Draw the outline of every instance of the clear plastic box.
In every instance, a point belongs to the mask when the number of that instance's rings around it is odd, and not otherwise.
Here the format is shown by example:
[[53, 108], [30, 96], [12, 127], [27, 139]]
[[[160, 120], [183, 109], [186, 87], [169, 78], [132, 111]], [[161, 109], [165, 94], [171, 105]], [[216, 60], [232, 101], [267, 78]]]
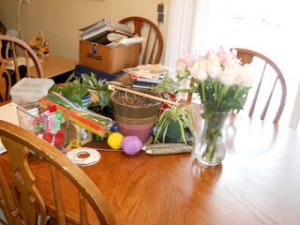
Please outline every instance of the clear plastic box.
[[10, 93], [13, 102], [19, 105], [22, 105], [38, 101], [41, 98], [46, 95], [47, 95], [48, 91], [52, 86], [55, 82], [51, 79], [41, 78], [23, 78], [12, 87]]
[[40, 106], [39, 102], [29, 103], [30, 104], [22, 105], [17, 107], [17, 111], [19, 123], [21, 127], [32, 132], [36, 134], [58, 148], [61, 149], [66, 146], [68, 140], [67, 138], [68, 134], [67, 134], [69, 126], [69, 113], [68, 109], [62, 111], [52, 107], [52, 111], [50, 110], [51, 106], [46, 109]]

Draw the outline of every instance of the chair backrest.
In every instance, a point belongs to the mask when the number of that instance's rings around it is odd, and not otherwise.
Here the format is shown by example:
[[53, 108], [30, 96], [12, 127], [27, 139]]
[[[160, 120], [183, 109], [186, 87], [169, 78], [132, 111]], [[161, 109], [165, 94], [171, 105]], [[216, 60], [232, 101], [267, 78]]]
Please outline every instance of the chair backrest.
[[[76, 224], [115, 224], [115, 220], [107, 202], [97, 187], [85, 173], [78, 166], [73, 163], [60, 151], [33, 133], [13, 124], [0, 120], [0, 137], [4, 145], [8, 152], [9, 162], [10, 173], [12, 182], [11, 187], [13, 198], [16, 202], [13, 206], [10, 200], [6, 202], [10, 204], [1, 204], [0, 206], [6, 205], [11, 207], [5, 211], [9, 218], [8, 221], [14, 221], [19, 214], [24, 222], [30, 225], [37, 224], [46, 225], [47, 216], [51, 216], [57, 224], [66, 224], [69, 222]], [[46, 178], [51, 184], [53, 193], [47, 193], [47, 196], [41, 196], [42, 185], [43, 181], [36, 180], [28, 162], [33, 157], [37, 157], [44, 161], [48, 169], [42, 172]], [[8, 189], [1, 185], [0, 198], [2, 201], [9, 197], [5, 192]], [[74, 198], [73, 203], [67, 202], [63, 194], [70, 194], [71, 191]], [[74, 185], [74, 190], [65, 190], [63, 185], [70, 182]], [[76, 212], [71, 211], [75, 206]], [[1, 198], [1, 192], [4, 193]], [[5, 166], [1, 165], [2, 169]]]
[[10, 36], [6, 35], [0, 35], [0, 88], [1, 86], [0, 93], [0, 101], [6, 101], [10, 100], [10, 94], [9, 96], [11, 86], [16, 82], [20, 80], [23, 76], [32, 77], [31, 73], [29, 68], [33, 65], [36, 70], [36, 75], [37, 73], [39, 78], [44, 77], [43, 69], [40, 61], [37, 55], [33, 50], [27, 43], [22, 40], [15, 37]]
[[264, 55], [258, 52], [248, 49], [240, 48], [236, 48], [237, 52], [237, 57], [241, 60], [242, 64], [251, 63], [254, 69], [257, 78], [250, 92], [246, 102], [245, 108], [249, 110], [248, 114], [251, 118], [258, 111], [261, 120], [265, 120], [268, 110], [276, 115], [273, 120], [273, 123], [277, 124], [282, 114], [283, 110], [285, 106], [287, 91], [286, 84], [284, 77], [282, 73], [276, 64], [270, 59]]
[[119, 21], [119, 23], [126, 24], [129, 26], [133, 27], [134, 31], [133, 32], [134, 34], [139, 36], [140, 37], [145, 37], [146, 41], [143, 45], [140, 56], [140, 64], [156, 64], [160, 62], [161, 54], [162, 56], [163, 44], [163, 40], [161, 32], [155, 24], [149, 20], [145, 18], [139, 17], [128, 17]]

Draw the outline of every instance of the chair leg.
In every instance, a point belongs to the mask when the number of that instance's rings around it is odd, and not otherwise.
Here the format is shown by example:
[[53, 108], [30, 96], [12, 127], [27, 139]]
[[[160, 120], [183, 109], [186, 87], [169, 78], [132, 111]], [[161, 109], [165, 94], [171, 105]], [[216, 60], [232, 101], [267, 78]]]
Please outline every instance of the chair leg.
[[57, 221], [53, 218], [49, 218], [47, 221], [47, 225], [57, 225]]

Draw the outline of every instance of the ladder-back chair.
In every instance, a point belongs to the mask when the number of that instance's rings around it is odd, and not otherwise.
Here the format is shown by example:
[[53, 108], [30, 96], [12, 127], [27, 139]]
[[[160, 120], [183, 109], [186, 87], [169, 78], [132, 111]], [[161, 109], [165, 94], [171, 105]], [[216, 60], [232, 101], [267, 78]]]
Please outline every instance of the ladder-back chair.
[[[8, 221], [18, 221], [12, 224], [20, 224], [18, 219], [21, 219], [22, 223], [32, 225], [34, 224], [45, 225], [49, 216], [57, 224], [90, 224], [115, 225], [115, 220], [107, 202], [98, 188], [84, 172], [78, 166], [73, 163], [59, 150], [33, 133], [18, 126], [5, 121], [0, 121], [0, 137], [4, 145], [8, 152], [9, 159], [0, 165], [4, 171], [10, 171], [11, 178], [5, 177], [11, 186], [9, 190], [5, 184], [3, 177], [3, 173], [0, 173], [1, 180], [0, 200]], [[37, 179], [30, 167], [30, 157], [38, 157], [41, 163], [39, 170], [43, 173], [48, 185], [50, 183], [52, 192], [45, 194], [42, 188], [42, 178]], [[74, 196], [72, 203], [64, 197], [64, 194], [71, 194]], [[70, 183], [72, 188], [69, 190], [64, 190], [65, 184], [70, 188]]]
[[0, 101], [6, 101], [10, 100], [10, 89], [12, 85], [20, 80], [24, 76], [28, 77], [32, 77], [31, 71], [30, 67], [34, 67], [39, 78], [45, 77], [44, 76], [42, 65], [37, 55], [31, 47], [27, 43], [22, 40], [15, 37], [10, 36], [6, 35], [0, 35], [0, 97]]
[[283, 75], [281, 71], [277, 65], [269, 58], [261, 53], [248, 49], [240, 48], [236, 48], [237, 52], [237, 57], [241, 60], [242, 64], [251, 63], [257, 78], [252, 88], [247, 99], [245, 106], [247, 110], [249, 108], [248, 114], [251, 118], [255, 113], [258, 113], [261, 120], [265, 120], [267, 112], [275, 114], [273, 121], [277, 125], [284, 109], [286, 100], [287, 90], [286, 83]]
[[138, 35], [140, 37], [145, 37], [145, 43], [143, 43], [141, 52], [140, 57], [140, 61], [139, 63], [144, 65], [149, 64], [159, 64], [163, 49], [163, 40], [161, 32], [155, 24], [149, 20], [145, 18], [139, 17], [128, 17], [119, 21], [119, 23], [125, 24], [131, 27], [133, 27], [134, 31], [133, 32], [134, 35]]

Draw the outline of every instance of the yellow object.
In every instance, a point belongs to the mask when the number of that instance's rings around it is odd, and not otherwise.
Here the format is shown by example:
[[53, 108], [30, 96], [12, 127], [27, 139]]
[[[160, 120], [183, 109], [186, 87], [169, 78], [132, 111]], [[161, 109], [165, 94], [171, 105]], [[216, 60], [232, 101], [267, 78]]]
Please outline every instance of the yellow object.
[[117, 132], [115, 132], [111, 133], [108, 137], [107, 142], [110, 147], [115, 150], [120, 149], [121, 147], [122, 142], [124, 137], [121, 133]]
[[69, 151], [72, 149], [77, 148], [81, 148], [80, 144], [78, 140], [73, 140], [68, 144], [69, 145], [65, 148]]

